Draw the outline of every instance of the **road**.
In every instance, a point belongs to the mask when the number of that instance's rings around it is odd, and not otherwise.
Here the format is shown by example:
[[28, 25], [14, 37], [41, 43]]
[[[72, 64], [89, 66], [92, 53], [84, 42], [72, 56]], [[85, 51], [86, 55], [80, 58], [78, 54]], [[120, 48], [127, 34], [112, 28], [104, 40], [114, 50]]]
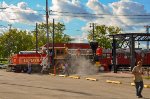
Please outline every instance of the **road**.
[[[113, 76], [113, 73], [100, 73], [96, 75], [85, 75], [80, 77], [82, 78], [78, 79], [75, 79], [67, 77], [63, 77], [48, 75], [35, 74], [15, 73], [11, 72], [7, 72], [4, 70], [0, 70], [0, 99], [137, 99], [135, 95], [135, 90], [134, 86], [129, 85], [132, 81], [132, 75], [124, 76], [124, 74], [118, 74]], [[150, 99], [150, 88], [144, 88], [143, 93], [144, 98], [142, 99]], [[122, 82], [122, 84], [120, 84], [106, 83], [106, 80], [117, 80]], [[84, 79], [87, 77], [90, 77], [98, 79], [98, 81], [92, 81]], [[150, 84], [150, 80], [144, 80], [144, 82]]]

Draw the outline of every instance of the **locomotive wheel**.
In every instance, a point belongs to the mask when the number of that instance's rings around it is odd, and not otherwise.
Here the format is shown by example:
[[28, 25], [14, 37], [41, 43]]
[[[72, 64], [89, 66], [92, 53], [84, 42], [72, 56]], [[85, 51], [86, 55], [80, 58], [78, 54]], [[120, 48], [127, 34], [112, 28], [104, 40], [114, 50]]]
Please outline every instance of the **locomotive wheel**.
[[32, 72], [37, 72], [37, 73], [41, 72], [42, 68], [40, 65], [35, 65], [37, 66], [32, 66]]
[[25, 74], [28, 70], [28, 68], [27, 67], [23, 67], [22, 70]]
[[16, 66], [15, 69], [15, 71], [13, 72], [19, 73], [23, 70], [22, 69], [20, 66]]

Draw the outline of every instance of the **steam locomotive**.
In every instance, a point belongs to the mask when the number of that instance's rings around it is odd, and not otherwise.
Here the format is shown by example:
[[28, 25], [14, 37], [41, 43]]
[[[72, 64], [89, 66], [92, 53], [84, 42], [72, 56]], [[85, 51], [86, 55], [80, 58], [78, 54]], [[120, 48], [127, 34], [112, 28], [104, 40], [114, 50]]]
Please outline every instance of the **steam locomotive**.
[[[30, 60], [32, 68], [32, 72], [40, 72], [43, 64], [48, 64], [46, 60], [47, 60], [48, 57], [47, 56], [46, 50], [47, 45], [43, 45], [38, 52], [34, 51], [21, 51], [17, 54], [12, 55], [9, 60], [9, 64], [7, 68], [7, 71], [22, 72], [27, 72], [28, 68], [28, 63]], [[92, 52], [90, 47], [88, 43], [56, 43], [54, 46], [54, 64], [55, 66], [60, 63], [61, 62], [63, 62], [69, 59], [71, 54], [72, 57], [77, 57], [75, 56], [79, 55], [87, 57], [91, 57], [92, 56]], [[50, 61], [50, 66], [52, 63], [52, 56], [50, 55], [49, 57]], [[54, 66], [51, 66], [50, 68], [51, 70], [49, 71], [53, 71], [54, 67]], [[50, 44], [49, 47], [50, 50], [52, 50], [52, 44]]]
[[[96, 45], [97, 47], [94, 46], [94, 50], [96, 51], [93, 51], [91, 44], [85, 43], [56, 43], [54, 46], [54, 65], [58, 64], [59, 62], [63, 62], [69, 59], [71, 59], [70, 56], [72, 57], [77, 57], [75, 56], [79, 55], [91, 60], [95, 64], [100, 66], [101, 69], [102, 67], [104, 71], [108, 71], [112, 70], [112, 50], [110, 49], [104, 49]], [[46, 48], [47, 45], [43, 45], [38, 52], [34, 51], [21, 51], [17, 54], [12, 55], [9, 60], [10, 62], [10, 64], [8, 66], [7, 71], [22, 72], [27, 72], [28, 66], [28, 62], [30, 59], [31, 63], [33, 72], [40, 72], [41, 68], [42, 68], [41, 64], [42, 64], [47, 55], [47, 54], [41, 49]], [[118, 70], [122, 68], [130, 70], [130, 54], [128, 50], [129, 49], [117, 49], [116, 66], [117, 64]], [[150, 67], [150, 51], [142, 51], [141, 49], [137, 49], [136, 51], [135, 49], [135, 58], [136, 62], [141, 59], [143, 59], [143, 66], [146, 67]], [[52, 45], [50, 43], [49, 48], [50, 49], [52, 49]], [[52, 62], [52, 60], [51, 56], [49, 56], [50, 62]], [[52, 66], [51, 67], [52, 72], [54, 68], [53, 66]], [[48, 61], [45, 61], [45, 65], [46, 63]], [[71, 58], [73, 59], [75, 58]]]

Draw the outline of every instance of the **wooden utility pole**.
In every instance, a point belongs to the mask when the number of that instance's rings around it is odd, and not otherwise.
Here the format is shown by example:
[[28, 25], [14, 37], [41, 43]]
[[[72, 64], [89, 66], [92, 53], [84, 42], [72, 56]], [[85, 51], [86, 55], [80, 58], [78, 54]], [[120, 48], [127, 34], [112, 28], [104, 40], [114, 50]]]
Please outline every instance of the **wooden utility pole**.
[[48, 11], [49, 13], [48, 8], [48, 0], [46, 0], [46, 26], [47, 40], [47, 52], [48, 64], [48, 68], [50, 68], [50, 58], [49, 45], [49, 29], [48, 26], [49, 28], [48, 23], [48, 17], [49, 19]]
[[36, 54], [38, 50], [38, 24], [36, 22]]
[[55, 35], [54, 37], [55, 33], [55, 22], [53, 18], [53, 28], [52, 41], [52, 66], [54, 66], [54, 74], [56, 74], [56, 68], [54, 64], [54, 53], [55, 55], [54, 50], [54, 39]]

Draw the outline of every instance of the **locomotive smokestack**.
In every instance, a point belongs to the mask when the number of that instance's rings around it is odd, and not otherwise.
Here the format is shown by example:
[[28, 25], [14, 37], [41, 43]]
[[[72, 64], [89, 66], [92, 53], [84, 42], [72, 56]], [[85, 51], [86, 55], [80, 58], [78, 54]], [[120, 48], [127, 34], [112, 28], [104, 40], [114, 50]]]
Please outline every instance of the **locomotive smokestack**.
[[[98, 47], [98, 42], [96, 41], [91, 41], [90, 44], [90, 46], [93, 52], [93, 59], [94, 59], [94, 58], [96, 54], [96, 50]], [[94, 60], [93, 60], [93, 61], [94, 61]]]

